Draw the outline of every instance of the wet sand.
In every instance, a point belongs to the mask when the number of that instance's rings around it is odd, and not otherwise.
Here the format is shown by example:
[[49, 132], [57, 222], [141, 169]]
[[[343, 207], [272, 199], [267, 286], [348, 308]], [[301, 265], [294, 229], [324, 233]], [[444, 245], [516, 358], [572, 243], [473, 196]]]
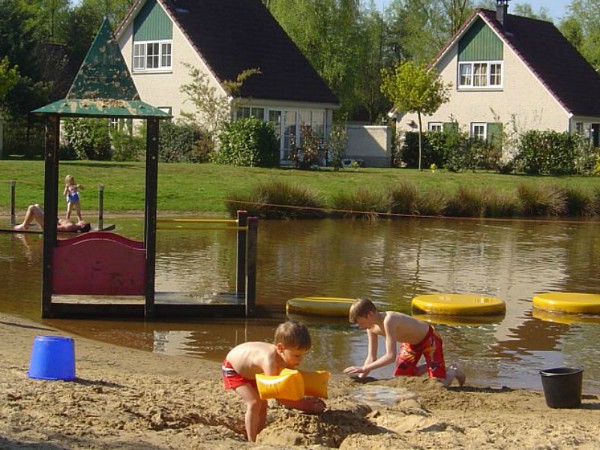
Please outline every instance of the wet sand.
[[308, 415], [273, 404], [269, 409], [267, 427], [260, 433], [256, 444], [246, 442], [243, 433], [244, 406], [234, 393], [224, 391], [221, 384], [219, 363], [193, 358], [166, 356], [119, 347], [75, 336], [76, 380], [71, 382], [32, 379], [27, 376], [34, 337], [38, 335], [66, 335], [61, 332], [21, 318], [0, 313], [0, 336], [4, 343], [0, 348], [0, 448], [48, 450], [69, 449], [229, 449], [338, 448], [350, 450], [375, 449], [483, 448], [500, 449], [600, 449], [598, 425], [600, 418], [600, 401], [597, 396], [584, 394], [582, 408], [569, 410], [547, 408], [543, 393], [523, 390], [470, 386], [468, 376], [465, 387], [442, 388], [437, 382], [423, 378], [402, 378], [359, 383], [339, 374], [332, 374], [326, 411], [319, 415]]

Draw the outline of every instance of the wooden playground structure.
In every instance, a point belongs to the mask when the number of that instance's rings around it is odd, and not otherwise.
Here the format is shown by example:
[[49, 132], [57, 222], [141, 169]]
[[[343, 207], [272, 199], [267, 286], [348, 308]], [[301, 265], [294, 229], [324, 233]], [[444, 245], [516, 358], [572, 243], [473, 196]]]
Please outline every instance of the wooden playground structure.
[[[155, 291], [156, 246], [159, 121], [170, 118], [170, 114], [141, 101], [108, 23], [105, 19], [66, 97], [32, 112], [46, 119], [43, 249], [42, 294], [42, 318], [116, 317], [163, 318], [169, 317], [238, 316], [252, 316], [255, 310], [257, 219], [240, 211], [237, 218], [212, 221], [213, 229], [234, 229], [237, 233], [237, 258], [236, 291], [218, 295], [209, 302], [197, 302], [184, 293], [161, 293]], [[146, 166], [143, 241], [135, 241], [112, 232], [94, 231], [68, 239], [57, 239], [56, 218], [58, 214], [58, 207], [60, 120], [64, 117], [136, 119], [146, 120]], [[162, 229], [181, 228], [184, 222], [207, 223], [205, 219], [161, 220]]]
[[[198, 301], [199, 296], [189, 292], [156, 292], [148, 276], [149, 255], [143, 241], [135, 241], [112, 232], [99, 231], [86, 233], [70, 239], [58, 240], [52, 251], [53, 272], [51, 281], [52, 295], [44, 300], [42, 308], [46, 317], [105, 317], [109, 316], [128, 317], [183, 317], [224, 316], [249, 317], [255, 313], [257, 221], [255, 217], [248, 217], [246, 211], [239, 211], [236, 219], [160, 219], [158, 230], [185, 229], [192, 231], [213, 230], [235, 231], [237, 235], [236, 287], [234, 292], [222, 293], [211, 296], [209, 300]], [[189, 224], [202, 225], [198, 227]]]

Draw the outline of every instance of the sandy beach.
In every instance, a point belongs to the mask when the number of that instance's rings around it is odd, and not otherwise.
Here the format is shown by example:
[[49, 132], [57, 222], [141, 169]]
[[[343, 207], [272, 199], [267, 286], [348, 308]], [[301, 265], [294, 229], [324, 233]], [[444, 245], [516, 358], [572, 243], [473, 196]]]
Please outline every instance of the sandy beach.
[[319, 415], [308, 415], [273, 404], [269, 407], [268, 423], [255, 444], [246, 442], [243, 433], [243, 405], [234, 393], [222, 390], [219, 363], [193, 358], [175, 357], [149, 353], [92, 341], [75, 336], [76, 380], [69, 382], [32, 379], [27, 376], [34, 339], [38, 335], [67, 335], [61, 332], [21, 318], [0, 313], [0, 336], [5, 344], [0, 347], [0, 448], [48, 450], [69, 449], [228, 449], [337, 448], [350, 450], [403, 448], [420, 449], [440, 448], [541, 449], [600, 449], [600, 401], [596, 395], [583, 395], [582, 408], [568, 410], [547, 408], [542, 392], [470, 386], [445, 388], [427, 378], [402, 378], [359, 383], [339, 374], [332, 374], [326, 411]]

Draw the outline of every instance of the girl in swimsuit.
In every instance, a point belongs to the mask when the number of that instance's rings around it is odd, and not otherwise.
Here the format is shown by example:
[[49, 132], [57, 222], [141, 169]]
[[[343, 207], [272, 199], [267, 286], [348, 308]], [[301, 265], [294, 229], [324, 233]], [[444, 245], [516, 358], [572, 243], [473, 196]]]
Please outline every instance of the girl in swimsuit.
[[74, 207], [76, 210], [77, 216], [79, 221], [82, 222], [81, 208], [80, 205], [79, 190], [83, 190], [83, 186], [75, 183], [74, 177], [68, 174], [65, 178], [65, 188], [63, 194], [67, 201], [67, 207], [66, 218], [69, 220]]

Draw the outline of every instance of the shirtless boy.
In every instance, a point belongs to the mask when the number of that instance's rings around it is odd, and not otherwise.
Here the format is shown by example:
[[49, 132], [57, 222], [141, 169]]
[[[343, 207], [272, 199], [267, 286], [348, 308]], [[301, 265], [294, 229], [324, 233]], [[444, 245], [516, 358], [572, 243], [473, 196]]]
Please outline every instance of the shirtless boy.
[[[304, 355], [311, 347], [311, 339], [307, 328], [301, 323], [294, 321], [288, 321], [279, 325], [275, 331], [274, 344], [263, 342], [247, 342], [234, 347], [228, 354], [222, 365], [222, 376], [224, 384], [226, 390], [233, 389], [242, 399], [246, 405], [245, 424], [248, 440], [254, 442], [258, 434], [266, 425], [267, 408], [268, 402], [260, 399], [255, 378], [256, 374], [279, 375], [282, 369], [287, 368], [293, 369], [302, 363]], [[320, 399], [312, 397], [306, 397], [298, 401], [278, 400], [283, 405], [310, 413], [321, 413], [325, 408], [325, 403]]]
[[[349, 312], [349, 320], [367, 331], [368, 341], [368, 354], [363, 367], [352, 366], [345, 369], [343, 373], [352, 374], [359, 374], [359, 377], [366, 377], [370, 371], [386, 366], [397, 361], [394, 376], [420, 376], [427, 371], [429, 377], [439, 379], [445, 387], [449, 386], [456, 377], [460, 386], [464, 385], [466, 377], [461, 368], [456, 365], [452, 365], [446, 370], [443, 352], [442, 340], [431, 325], [402, 313], [392, 311], [384, 312], [379, 312], [374, 304], [366, 298], [362, 298], [355, 301], [352, 305]], [[378, 358], [378, 336], [385, 336], [385, 354]], [[425, 356], [425, 364], [417, 365], [421, 356]], [[397, 342], [401, 343], [400, 351], [397, 355]]]

